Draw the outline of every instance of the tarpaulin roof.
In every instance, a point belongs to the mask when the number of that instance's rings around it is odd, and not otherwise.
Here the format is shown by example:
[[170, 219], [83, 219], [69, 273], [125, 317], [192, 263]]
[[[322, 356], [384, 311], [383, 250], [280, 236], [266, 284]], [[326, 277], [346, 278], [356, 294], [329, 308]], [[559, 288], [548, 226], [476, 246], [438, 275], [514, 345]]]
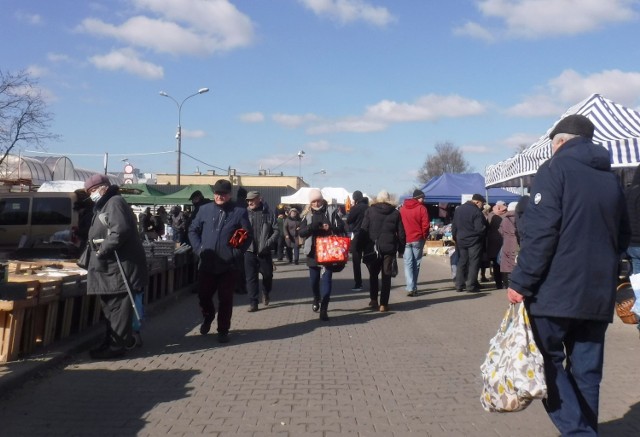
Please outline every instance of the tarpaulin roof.
[[572, 114], [580, 114], [589, 118], [595, 126], [593, 141], [600, 144], [610, 152], [612, 168], [636, 167], [640, 162], [640, 113], [618, 104], [596, 93], [568, 109], [556, 123], [548, 129], [546, 133], [534, 143], [521, 152], [510, 158], [493, 165], [488, 166], [485, 173], [487, 187], [528, 186], [530, 182], [530, 177], [535, 174], [542, 163], [552, 156], [551, 143], [548, 136], [558, 122], [565, 117]]
[[462, 195], [480, 194], [486, 197], [488, 202], [493, 203], [499, 200], [507, 202], [517, 201], [521, 196], [500, 188], [485, 189], [485, 179], [480, 173], [468, 173], [464, 174], [444, 173], [443, 175], [433, 178], [421, 189], [425, 194], [425, 201], [431, 203], [461, 203]]
[[[346, 202], [347, 197], [351, 197], [351, 194], [345, 189], [341, 187], [325, 187], [321, 189], [323, 197], [328, 203], [343, 204]], [[281, 203], [286, 204], [308, 204], [309, 191], [313, 188], [309, 187], [302, 187], [295, 193], [291, 195], [281, 197]]]

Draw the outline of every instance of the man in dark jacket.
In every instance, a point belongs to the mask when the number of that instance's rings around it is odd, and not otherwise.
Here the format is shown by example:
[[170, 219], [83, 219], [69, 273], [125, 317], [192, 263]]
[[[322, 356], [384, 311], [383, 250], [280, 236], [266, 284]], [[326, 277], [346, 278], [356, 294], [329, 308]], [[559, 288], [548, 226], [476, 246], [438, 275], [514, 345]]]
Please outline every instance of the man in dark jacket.
[[[217, 292], [220, 307], [218, 313], [218, 342], [223, 343], [229, 342], [228, 335], [231, 321], [233, 304], [233, 294], [240, 277], [240, 266], [243, 262], [243, 253], [252, 242], [252, 230], [247, 215], [246, 209], [237, 206], [231, 199], [232, 186], [228, 180], [220, 179], [214, 184], [214, 202], [203, 205], [189, 227], [189, 238], [194, 251], [199, 255], [198, 285], [200, 306], [204, 320], [200, 328], [200, 333], [204, 335], [208, 333], [215, 316], [215, 308], [213, 302], [213, 295]], [[238, 229], [244, 229], [249, 234], [247, 239], [240, 247], [235, 247], [230, 244], [231, 238]]]
[[263, 279], [263, 302], [265, 306], [269, 306], [273, 277], [273, 268], [272, 249], [277, 243], [280, 233], [279, 227], [275, 217], [268, 206], [262, 199], [258, 191], [251, 191], [247, 193], [248, 215], [253, 231], [253, 242], [244, 254], [244, 266], [246, 285], [249, 298], [249, 312], [254, 312], [258, 310], [259, 294], [259, 273]]
[[611, 172], [610, 157], [606, 149], [592, 142], [594, 124], [583, 115], [570, 115], [561, 120], [550, 134], [553, 156], [538, 169], [531, 190], [531, 198], [527, 210], [524, 236], [508, 292], [508, 298], [511, 303], [525, 302], [537, 345], [543, 355], [548, 394], [543, 403], [551, 419], [562, 435], [597, 435], [599, 394], [603, 363], [605, 332], [613, 316], [619, 256], [628, 244], [629, 227], [624, 196], [616, 176]]
[[351, 208], [348, 214], [346, 221], [349, 231], [352, 236], [352, 241], [351, 246], [353, 271], [355, 286], [350, 290], [355, 291], [362, 291], [362, 276], [361, 272], [362, 252], [358, 244], [358, 237], [363, 219], [368, 206], [368, 198], [364, 197], [361, 191], [357, 190], [353, 192], [353, 199], [355, 203]]
[[[106, 175], [94, 174], [84, 183], [85, 189], [95, 204], [95, 209], [88, 235], [88, 243], [92, 250], [87, 269], [87, 294], [99, 295], [103, 312], [107, 326], [107, 336], [101, 345], [91, 350], [90, 354], [93, 359], [115, 358], [124, 355], [126, 348], [136, 344], [132, 334], [132, 325], [133, 309], [131, 299], [135, 296], [129, 295], [125, 279], [134, 294], [140, 294], [149, 281], [145, 254], [137, 227], [136, 219], [129, 206], [119, 193], [119, 187], [111, 184]], [[119, 259], [123, 273], [118, 265]]]
[[455, 287], [457, 292], [462, 292], [466, 283], [466, 288], [468, 292], [476, 292], [480, 291], [480, 286], [478, 282], [478, 273], [481, 261], [487, 227], [487, 221], [482, 212], [483, 207], [486, 202], [484, 197], [479, 194], [474, 194], [471, 200], [466, 202], [458, 207], [455, 211], [452, 224], [452, 236], [456, 245], [456, 249], [459, 253], [459, 258], [456, 272]]

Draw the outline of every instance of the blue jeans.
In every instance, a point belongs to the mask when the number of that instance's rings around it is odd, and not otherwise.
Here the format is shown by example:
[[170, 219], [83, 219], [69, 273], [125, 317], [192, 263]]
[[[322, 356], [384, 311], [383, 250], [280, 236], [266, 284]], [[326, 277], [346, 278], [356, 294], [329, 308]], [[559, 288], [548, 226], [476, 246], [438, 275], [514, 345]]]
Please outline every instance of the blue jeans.
[[632, 267], [632, 273], [635, 274], [640, 273], [640, 246], [629, 246], [626, 251], [631, 261]]
[[548, 392], [543, 404], [553, 423], [563, 435], [580, 435], [597, 436], [599, 392], [602, 377], [605, 333], [609, 322], [552, 317], [531, 316], [530, 320], [537, 345], [544, 357], [544, 366]]
[[325, 308], [329, 301], [332, 289], [332, 272], [319, 266], [309, 266], [309, 273], [314, 299], [316, 301], [320, 301]]
[[418, 241], [409, 243], [406, 244], [403, 256], [406, 285], [406, 291], [412, 292], [417, 290], [417, 281], [420, 269], [421, 259], [423, 255], [423, 250], [425, 242], [423, 239]]

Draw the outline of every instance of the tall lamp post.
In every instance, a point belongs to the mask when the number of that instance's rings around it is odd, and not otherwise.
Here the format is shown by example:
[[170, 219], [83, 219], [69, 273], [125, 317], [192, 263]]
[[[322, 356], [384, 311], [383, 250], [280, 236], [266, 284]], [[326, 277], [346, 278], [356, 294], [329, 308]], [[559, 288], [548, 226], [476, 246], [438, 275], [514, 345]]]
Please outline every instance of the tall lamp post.
[[299, 159], [299, 176], [301, 179], [301, 164], [302, 158], [305, 154], [306, 153], [302, 150], [300, 150], [297, 154], [297, 155]]
[[160, 91], [160, 95], [171, 99], [176, 105], [178, 109], [178, 125], [176, 137], [177, 145], [177, 168], [176, 183], [179, 187], [180, 183], [181, 167], [181, 110], [184, 103], [189, 99], [194, 96], [208, 92], [210, 88], [200, 88], [195, 94], [190, 95], [185, 98], [180, 102], [164, 91]]

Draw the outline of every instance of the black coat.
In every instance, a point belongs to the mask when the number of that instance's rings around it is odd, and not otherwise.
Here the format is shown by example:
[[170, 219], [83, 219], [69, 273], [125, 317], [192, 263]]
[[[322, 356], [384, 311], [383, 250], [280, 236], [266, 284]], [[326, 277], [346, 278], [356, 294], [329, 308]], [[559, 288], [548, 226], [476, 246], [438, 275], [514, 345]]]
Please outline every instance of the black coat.
[[579, 136], [568, 141], [537, 171], [531, 190], [531, 196], [525, 215], [526, 219], [523, 239], [516, 266], [510, 278], [510, 287], [526, 297], [530, 315], [606, 321], [612, 322], [614, 308], [619, 256], [628, 244], [629, 228], [626, 204], [619, 182], [611, 171], [609, 154], [605, 148]]
[[[89, 260], [87, 279], [87, 294], [114, 294], [128, 292], [125, 283], [117, 263], [116, 251], [128, 281], [133, 291], [140, 291], [148, 284], [148, 272], [145, 252], [138, 232], [137, 221], [130, 207], [120, 194], [117, 186], [113, 185], [109, 187], [106, 193], [96, 203], [91, 225], [88, 234], [88, 243], [93, 250]], [[95, 240], [103, 240], [100, 244]]]
[[483, 244], [487, 230], [488, 225], [487, 221], [482, 212], [472, 201], [468, 201], [455, 209], [452, 225], [452, 235], [456, 245], [466, 248], [479, 244]]
[[376, 242], [379, 251], [384, 255], [395, 255], [399, 247], [404, 247], [406, 238], [405, 232], [399, 211], [392, 205], [388, 203], [376, 203], [367, 209], [361, 226], [359, 238], [359, 245], [361, 249], [366, 252], [370, 251], [369, 246]]
[[[302, 238], [305, 238], [304, 247], [304, 252], [306, 256], [307, 265], [314, 267], [318, 265], [315, 259], [315, 241], [316, 237], [325, 237], [331, 235], [345, 235], [344, 223], [337, 213], [336, 208], [329, 208], [326, 203], [323, 207], [318, 210], [310, 209], [306, 215], [301, 219], [299, 234]], [[329, 224], [329, 230], [325, 232], [322, 228], [322, 224]]]

